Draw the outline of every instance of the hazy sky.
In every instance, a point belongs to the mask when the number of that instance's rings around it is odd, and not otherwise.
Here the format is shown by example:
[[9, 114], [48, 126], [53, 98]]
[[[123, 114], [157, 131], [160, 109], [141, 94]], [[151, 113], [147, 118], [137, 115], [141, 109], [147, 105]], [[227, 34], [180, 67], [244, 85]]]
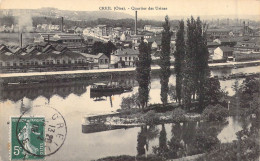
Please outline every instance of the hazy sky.
[[124, 7], [128, 10], [122, 12], [130, 13], [128, 14], [135, 15], [131, 7], [167, 7], [167, 11], [139, 11], [139, 16], [145, 16], [149, 15], [153, 16], [170, 15], [184, 16], [193, 15], [238, 15], [236, 16], [245, 15], [260, 15], [260, 0], [0, 0], [0, 8], [5, 9], [15, 8], [24, 9], [35, 9], [43, 7], [54, 7], [59, 9], [68, 10], [96, 11], [98, 11], [100, 7], [104, 6], [110, 6], [112, 9], [117, 6]]

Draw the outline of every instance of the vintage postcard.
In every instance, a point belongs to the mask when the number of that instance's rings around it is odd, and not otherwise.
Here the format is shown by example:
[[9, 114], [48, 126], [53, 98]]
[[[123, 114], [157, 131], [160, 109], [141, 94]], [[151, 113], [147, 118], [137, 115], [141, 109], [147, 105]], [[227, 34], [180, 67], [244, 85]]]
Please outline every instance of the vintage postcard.
[[18, 160], [75, 161], [240, 161], [260, 161], [260, 155], [260, 0], [109, 0], [0, 0], [0, 161]]

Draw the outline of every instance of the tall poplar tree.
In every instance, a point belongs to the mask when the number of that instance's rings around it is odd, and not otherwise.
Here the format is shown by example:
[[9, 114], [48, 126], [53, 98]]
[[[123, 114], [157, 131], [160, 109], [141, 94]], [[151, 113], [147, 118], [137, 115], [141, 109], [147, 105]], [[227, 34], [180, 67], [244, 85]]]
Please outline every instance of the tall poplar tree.
[[143, 110], [145, 106], [147, 106], [149, 98], [150, 86], [150, 82], [151, 64], [151, 46], [144, 42], [142, 37], [139, 47], [139, 54], [138, 58], [139, 58], [136, 65], [136, 78], [138, 82], [139, 86], [138, 91], [138, 100]]
[[196, 41], [194, 33], [195, 29], [195, 25], [196, 25], [195, 21], [192, 16], [190, 20], [189, 18], [187, 21], [187, 33], [186, 50], [184, 58], [184, 62], [183, 79], [183, 102], [184, 106], [186, 109], [190, 108], [191, 104], [191, 96], [193, 95], [196, 88], [195, 87], [195, 83], [194, 79], [195, 75], [195, 71], [194, 66], [195, 66], [194, 62], [195, 54], [195, 41]]
[[161, 92], [161, 100], [164, 105], [168, 102], [167, 97], [168, 99], [169, 85], [168, 87], [169, 78], [171, 74], [170, 67], [170, 47], [171, 37], [173, 33], [170, 31], [170, 27], [169, 20], [168, 16], [165, 17], [165, 22], [163, 25], [164, 31], [163, 29], [162, 36], [162, 40], [161, 38], [162, 46], [162, 51], [160, 57], [160, 62], [159, 64], [161, 69], [160, 74]]
[[185, 107], [188, 108], [190, 107], [192, 99], [195, 101], [197, 95], [199, 103], [199, 107], [204, 107], [204, 93], [206, 81], [208, 80], [209, 76], [208, 58], [209, 56], [207, 47], [206, 32], [205, 27], [206, 29], [206, 25], [201, 22], [199, 16], [196, 21], [192, 16], [191, 19], [187, 21], [187, 34], [186, 51], [184, 59], [185, 59], [185, 66], [183, 82], [183, 99]]
[[205, 101], [205, 91], [207, 87], [206, 87], [208, 83], [210, 75], [209, 67], [208, 65], [208, 61], [209, 55], [207, 45], [206, 32], [207, 28], [206, 24], [202, 24], [199, 17], [198, 16], [196, 23], [196, 30], [195, 34], [197, 39], [197, 48], [196, 59], [196, 63], [197, 87], [197, 92], [199, 104], [199, 107], [203, 109], [205, 105], [204, 103]]
[[182, 19], [179, 23], [179, 28], [176, 37], [176, 50], [174, 54], [175, 59], [174, 68], [175, 66], [176, 80], [176, 101], [180, 103], [181, 103], [182, 95], [182, 87], [184, 64], [185, 49], [184, 30], [184, 22]]

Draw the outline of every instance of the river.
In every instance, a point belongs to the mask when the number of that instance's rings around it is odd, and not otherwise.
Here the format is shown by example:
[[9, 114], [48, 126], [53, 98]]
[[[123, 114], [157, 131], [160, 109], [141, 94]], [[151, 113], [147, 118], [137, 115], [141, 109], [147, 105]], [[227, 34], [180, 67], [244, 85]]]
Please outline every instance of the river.
[[[22, 85], [9, 86], [1, 89], [0, 100], [0, 121], [2, 129], [0, 131], [0, 140], [1, 144], [0, 153], [2, 160], [9, 160], [8, 154], [9, 138], [9, 124], [10, 116], [20, 116], [22, 111], [21, 105], [22, 103], [26, 109], [34, 106], [39, 106], [50, 105], [59, 111], [65, 118], [67, 125], [68, 134], [65, 142], [61, 149], [55, 154], [45, 158], [48, 160], [86, 160], [97, 159], [102, 157], [118, 155], [137, 155], [137, 138], [142, 128], [138, 127], [127, 129], [120, 129], [95, 133], [87, 134], [82, 133], [82, 129], [81, 125], [84, 116], [88, 114], [96, 114], [115, 111], [119, 109], [123, 97], [129, 96], [138, 91], [138, 85], [133, 78], [126, 77], [124, 78], [116, 78], [111, 81], [117, 82], [134, 86], [133, 91], [116, 95], [98, 97], [93, 97], [90, 93], [90, 84], [94, 81], [80, 81], [61, 83], [49, 83]], [[240, 119], [233, 117], [228, 118], [229, 123], [219, 127], [217, 137], [222, 142], [230, 142], [236, 138], [235, 132], [241, 130], [244, 123]], [[195, 122], [188, 125], [178, 125], [168, 124], [164, 125], [167, 135], [167, 140], [171, 139], [173, 131], [179, 131], [185, 135], [179, 137], [188, 143], [188, 138], [192, 136], [193, 132], [191, 129], [208, 126], [204, 123]], [[160, 103], [160, 83], [158, 75], [153, 75], [151, 80], [150, 103]], [[240, 72], [247, 73], [255, 72], [259, 70], [259, 66], [234, 69], [212, 70], [211, 73], [212, 77], [216, 75], [221, 76]], [[229, 80], [225, 81], [220, 81], [221, 88], [227, 91], [230, 96], [234, 94], [232, 86], [236, 80]], [[148, 153], [151, 154], [153, 146], [158, 146], [158, 135], [149, 141]], [[170, 84], [175, 85], [175, 75], [170, 76]], [[156, 125], [154, 131], [160, 131], [163, 125]], [[94, 82], [107, 82], [111, 80], [109, 78], [106, 80], [95, 80]], [[241, 84], [243, 80], [239, 78], [238, 82]]]

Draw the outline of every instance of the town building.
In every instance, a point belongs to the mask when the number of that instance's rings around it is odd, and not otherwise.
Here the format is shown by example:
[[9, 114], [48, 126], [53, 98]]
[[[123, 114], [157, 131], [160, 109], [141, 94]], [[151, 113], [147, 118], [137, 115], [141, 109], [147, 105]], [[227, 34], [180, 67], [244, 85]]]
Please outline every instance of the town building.
[[60, 70], [86, 69], [92, 69], [92, 63], [79, 53], [73, 52], [67, 48], [58, 45], [54, 46], [49, 44], [45, 44], [47, 45], [41, 47], [37, 47], [37, 45], [29, 45], [23, 48], [8, 47], [4, 45], [1, 45], [0, 50], [0, 61], [1, 71], [3, 72], [18, 71], [16, 72], [25, 71], [30, 71], [28, 70], [37, 71]]
[[125, 49], [122, 48], [118, 49], [111, 53], [111, 60], [110, 65], [111, 63], [112, 67], [116, 67], [129, 66], [135, 66], [135, 61], [138, 60], [139, 51], [133, 48], [127, 48]]
[[96, 68], [100, 69], [109, 68], [109, 59], [104, 53], [100, 53], [96, 55], [89, 54], [85, 53], [79, 53], [87, 59], [85, 60], [89, 60], [88, 61], [93, 63], [93, 67]]
[[84, 40], [84, 37], [78, 34], [60, 33], [40, 33], [35, 37], [34, 42], [37, 43], [46, 42], [52, 44], [52, 45], [57, 44], [61, 44], [63, 45], [69, 49], [74, 52], [88, 52], [88, 47]]
[[149, 31], [155, 33], [161, 33], [163, 31], [163, 27], [157, 27], [150, 25], [145, 25], [144, 28], [145, 31]]
[[228, 61], [233, 61], [233, 48], [226, 46], [219, 46], [221, 47], [217, 47], [214, 51], [214, 54], [212, 56], [212, 60], [215, 61], [223, 62]]

